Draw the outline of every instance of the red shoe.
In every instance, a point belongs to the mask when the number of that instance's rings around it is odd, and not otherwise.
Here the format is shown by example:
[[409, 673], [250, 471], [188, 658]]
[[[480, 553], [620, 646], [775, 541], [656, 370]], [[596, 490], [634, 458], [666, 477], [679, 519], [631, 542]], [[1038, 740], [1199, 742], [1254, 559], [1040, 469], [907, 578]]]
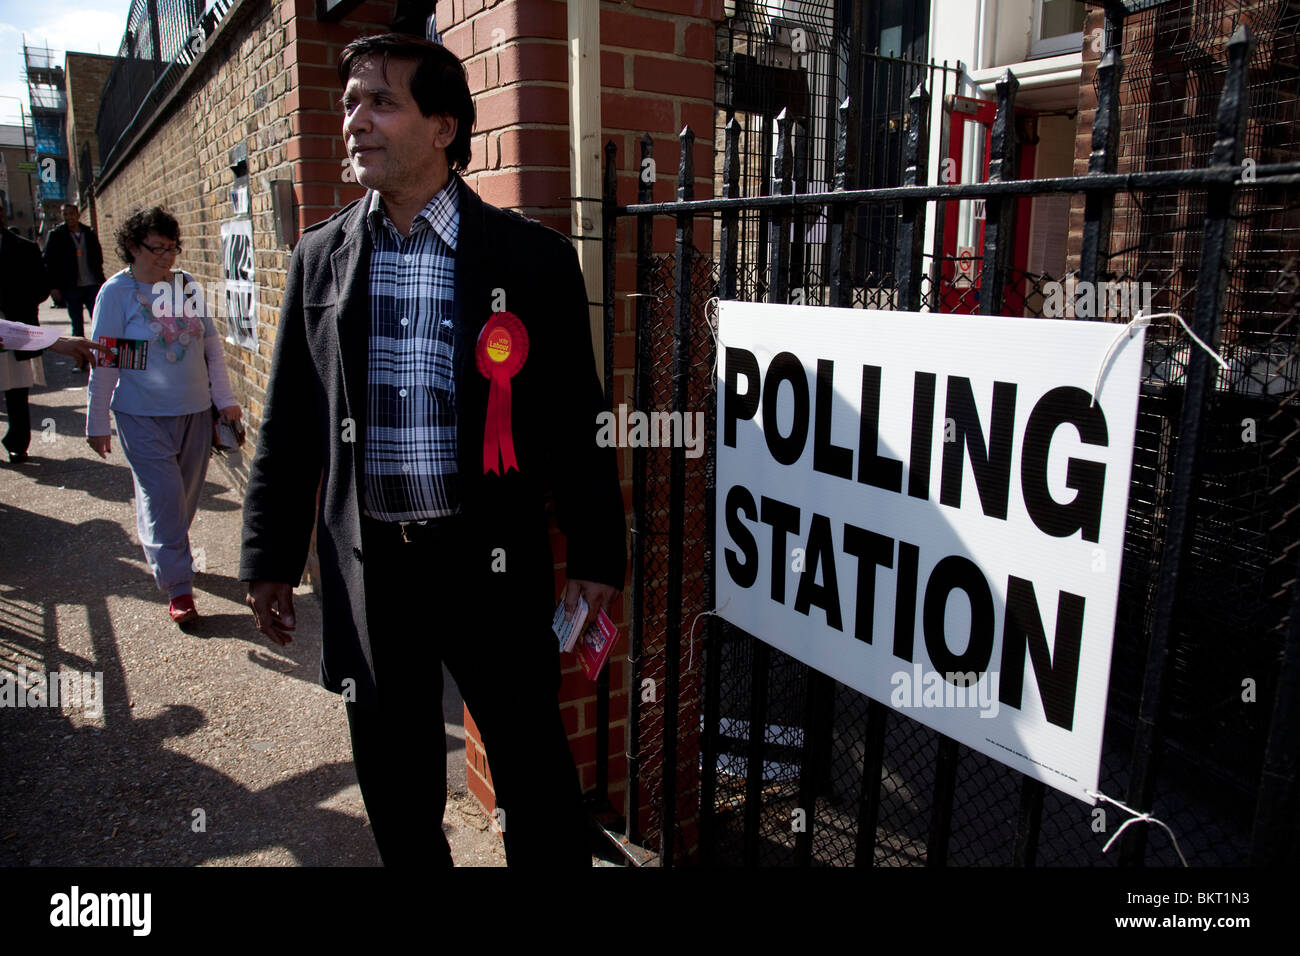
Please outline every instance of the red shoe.
[[196, 620], [199, 616], [191, 593], [172, 598], [169, 605], [169, 613], [173, 621], [178, 625]]

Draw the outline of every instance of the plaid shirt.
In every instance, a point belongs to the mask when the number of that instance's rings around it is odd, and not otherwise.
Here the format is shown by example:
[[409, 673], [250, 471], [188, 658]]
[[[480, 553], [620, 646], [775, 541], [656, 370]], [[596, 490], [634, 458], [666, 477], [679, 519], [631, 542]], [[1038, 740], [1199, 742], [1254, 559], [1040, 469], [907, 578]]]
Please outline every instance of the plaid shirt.
[[453, 362], [454, 331], [454, 261], [459, 221], [456, 175], [413, 219], [409, 237], [402, 238], [390, 220], [377, 192], [372, 192], [366, 218], [373, 245], [370, 261], [371, 330], [369, 339], [367, 428], [364, 454], [366, 515], [385, 521], [420, 520], [458, 513], [456, 416]]

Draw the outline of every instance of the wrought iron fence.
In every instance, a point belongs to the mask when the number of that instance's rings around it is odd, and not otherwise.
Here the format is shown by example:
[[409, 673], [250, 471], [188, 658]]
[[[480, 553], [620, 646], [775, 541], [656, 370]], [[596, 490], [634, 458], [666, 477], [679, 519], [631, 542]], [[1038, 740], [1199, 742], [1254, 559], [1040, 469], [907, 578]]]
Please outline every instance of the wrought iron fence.
[[102, 169], [109, 170], [142, 126], [153, 116], [189, 66], [200, 55], [216, 27], [235, 3], [231, 0], [133, 0], [117, 55], [117, 60], [106, 81], [95, 126]]
[[[1099, 99], [1087, 176], [1016, 181], [1015, 78], [1000, 82], [987, 184], [925, 185], [931, 95], [923, 88], [912, 96], [898, 183], [869, 189], [847, 189], [843, 121], [832, 191], [798, 194], [792, 185], [797, 123], [780, 116], [768, 195], [741, 193], [740, 123], [727, 123], [721, 199], [693, 201], [692, 133], [683, 133], [677, 202], [653, 203], [646, 182], [635, 205], [620, 207], [614, 197], [612, 147], [606, 148], [606, 356], [612, 356], [615, 226], [621, 217], [637, 217], [635, 409], [682, 412], [703, 408], [708, 430], [704, 457], [687, 461], [684, 449], [634, 449], [630, 688], [649, 676], [664, 690], [653, 708], [630, 696], [626, 839], [656, 849], [659, 863], [864, 864], [1178, 864], [1170, 841], [1130, 826], [1119, 854], [1104, 855], [1087, 808], [844, 686], [712, 616], [694, 634], [695, 614], [713, 606], [715, 344], [701, 316], [710, 297], [787, 303], [792, 287], [806, 290], [813, 304], [946, 312], [957, 294], [986, 314], [1041, 314], [1048, 277], [1011, 268], [1015, 197], [1065, 194], [1080, 197], [1084, 222], [1079, 282], [1152, 281], [1156, 308], [1180, 311], [1197, 335], [1229, 357], [1232, 370], [1221, 376], [1206, 351], [1188, 347], [1176, 325], [1158, 323], [1150, 329], [1139, 411], [1101, 771], [1101, 789], [1171, 824], [1190, 864], [1294, 862], [1300, 667], [1300, 474], [1295, 451], [1300, 429], [1300, 222], [1264, 230], [1269, 258], [1240, 254], [1252, 211], [1296, 208], [1300, 161], [1257, 162], [1245, 177], [1251, 39], [1243, 26], [1228, 45], [1207, 166], [1118, 172], [1122, 58], [1111, 48], [1097, 72]], [[955, 291], [942, 271], [927, 267], [922, 237], [929, 207], [972, 197], [986, 200], [985, 244], [975, 283]], [[1152, 265], [1141, 244], [1158, 251], [1162, 236], [1132, 235], [1116, 212], [1121, 195], [1142, 206], [1194, 195], [1201, 211], [1194, 254]], [[874, 283], [854, 264], [861, 210], [894, 207], [891, 259]], [[1246, 325], [1245, 290], [1265, 298], [1269, 319], [1248, 353], [1239, 349], [1230, 324]], [[826, 222], [826, 258], [801, 264], [793, 224], [816, 216]], [[761, 209], [767, 217], [762, 264], [741, 254], [742, 221]], [[678, 233], [671, 257], [651, 254], [652, 220], [674, 216]], [[1256, 709], [1240, 708], [1243, 676], [1252, 679]], [[702, 217], [710, 219], [717, 242], [695, 243]], [[793, 807], [807, 810], [807, 828], [791, 830]], [[1252, 442], [1240, 440], [1245, 419], [1256, 429]], [[1123, 35], [1117, 7], [1109, 36]]]

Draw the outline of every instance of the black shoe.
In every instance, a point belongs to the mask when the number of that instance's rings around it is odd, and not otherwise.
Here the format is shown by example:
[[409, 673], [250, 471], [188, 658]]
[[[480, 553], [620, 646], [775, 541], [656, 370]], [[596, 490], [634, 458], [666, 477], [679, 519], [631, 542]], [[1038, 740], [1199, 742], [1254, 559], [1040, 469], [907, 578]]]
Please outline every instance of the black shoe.
[[20, 464], [28, 460], [29, 456], [27, 452], [17, 452], [9, 451], [9, 464]]

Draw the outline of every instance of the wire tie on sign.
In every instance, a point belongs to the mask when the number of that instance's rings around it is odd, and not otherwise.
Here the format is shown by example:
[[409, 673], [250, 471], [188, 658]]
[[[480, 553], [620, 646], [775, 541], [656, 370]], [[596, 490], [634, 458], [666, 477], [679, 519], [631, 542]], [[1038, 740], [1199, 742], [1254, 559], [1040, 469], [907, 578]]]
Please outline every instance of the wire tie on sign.
[[1099, 792], [1088, 790], [1084, 791], [1089, 796], [1113, 804], [1131, 815], [1129, 819], [1124, 821], [1103, 847], [1102, 853], [1106, 853], [1128, 826], [1132, 824], [1141, 822], [1152, 823], [1164, 828], [1169, 835], [1176, 851], [1184, 867], [1189, 866], [1179, 846], [1173, 830], [1166, 824], [1149, 813], [1136, 811], [1123, 803]]
[[1170, 318], [1175, 319], [1193, 342], [1205, 351], [1226, 371], [1230, 371], [1230, 367], [1218, 353], [1194, 333], [1182, 316], [1174, 312], [1167, 312], [1144, 315], [1140, 310], [1129, 323], [1124, 327], [1108, 349], [1099, 368], [1094, 386], [1090, 407], [1095, 406], [1102, 377], [1115, 349], [1126, 337], [1131, 338], [1134, 332], [1139, 328], [1149, 327], [1155, 319]]
[[693, 668], [693, 653], [694, 639], [696, 627], [700, 618], [707, 616], [716, 616], [721, 617], [720, 612], [728, 607], [730, 603], [731, 598], [730, 595], [725, 603], [711, 610], [698, 613], [693, 620], [690, 632], [689, 645], [688, 672]]
[[719, 297], [715, 296], [707, 300], [705, 304], [705, 319], [714, 343], [714, 357], [711, 370], [711, 387], [716, 388], [717, 368], [721, 347], [720, 341], [717, 330], [717, 325], [719, 318]]
[[1103, 375], [1117, 347], [1127, 338], [1131, 339], [1135, 331], [1140, 328], [1147, 328], [1151, 323], [1152, 316], [1145, 316], [1139, 311], [1130, 322], [1124, 326], [1108, 348], [1098, 369], [1092, 393], [1090, 408], [1095, 406]]

